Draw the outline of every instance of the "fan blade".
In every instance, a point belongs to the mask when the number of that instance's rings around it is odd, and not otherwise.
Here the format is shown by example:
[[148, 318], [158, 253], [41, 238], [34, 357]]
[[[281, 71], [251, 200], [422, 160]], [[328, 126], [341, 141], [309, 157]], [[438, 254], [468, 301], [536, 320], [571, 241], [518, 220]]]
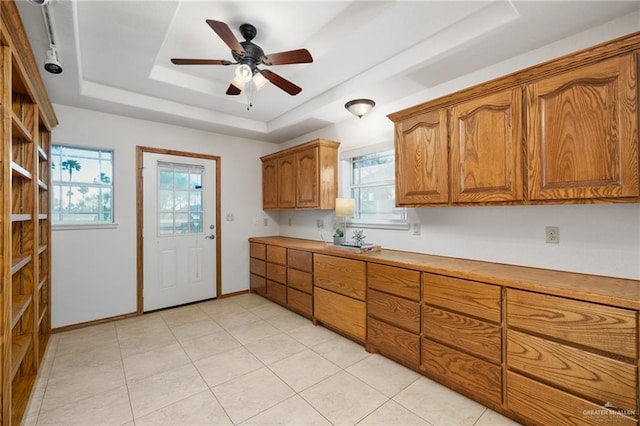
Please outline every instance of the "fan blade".
[[240, 56], [245, 56], [246, 52], [240, 43], [230, 29], [226, 23], [218, 21], [212, 20], [206, 20], [207, 23], [218, 35], [227, 45], [230, 49]]
[[266, 65], [281, 65], [288, 64], [309, 63], [313, 62], [313, 58], [307, 49], [297, 49], [299, 50], [294, 50], [270, 54], [265, 56], [262, 62]]
[[227, 95], [238, 95], [241, 93], [241, 89], [232, 84], [230, 84], [226, 92]]
[[176, 58], [172, 58], [171, 61], [173, 64], [180, 65], [230, 65], [233, 63], [227, 60], [207, 59], [194, 59]]
[[268, 79], [272, 83], [286, 92], [293, 96], [296, 95], [302, 91], [302, 89], [291, 82], [285, 79], [279, 75], [271, 71], [267, 70], [260, 70], [264, 77]]

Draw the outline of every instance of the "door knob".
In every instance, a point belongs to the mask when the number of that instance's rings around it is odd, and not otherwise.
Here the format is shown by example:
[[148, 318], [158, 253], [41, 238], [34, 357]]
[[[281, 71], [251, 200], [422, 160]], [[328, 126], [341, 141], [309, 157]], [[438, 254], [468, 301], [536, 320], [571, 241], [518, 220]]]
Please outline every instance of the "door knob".
[[215, 235], [214, 234], [210, 234], [212, 235], [205, 236], [205, 239], [213, 239], [211, 240], [215, 239]]

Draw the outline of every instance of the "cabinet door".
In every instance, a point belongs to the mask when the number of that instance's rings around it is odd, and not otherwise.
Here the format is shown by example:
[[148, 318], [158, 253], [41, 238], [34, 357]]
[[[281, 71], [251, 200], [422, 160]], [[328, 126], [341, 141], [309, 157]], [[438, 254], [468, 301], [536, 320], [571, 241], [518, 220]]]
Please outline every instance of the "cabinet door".
[[541, 80], [527, 86], [528, 145], [529, 167], [528, 173], [530, 198], [535, 200], [605, 198], [639, 196], [638, 167], [637, 65], [634, 54], [628, 54]]
[[520, 87], [492, 94], [453, 106], [451, 110], [450, 124], [451, 150], [451, 193], [453, 203], [523, 200], [523, 194], [521, 157], [522, 141], [522, 96]]
[[296, 157], [297, 165], [297, 182], [296, 205], [298, 207], [311, 208], [319, 206], [318, 193], [318, 148], [315, 147], [298, 153]]
[[408, 205], [416, 205], [448, 202], [448, 164], [447, 141], [447, 117], [445, 108], [412, 117], [395, 124], [396, 185], [396, 202], [397, 206]]
[[278, 209], [277, 164], [276, 159], [263, 162], [262, 167], [263, 203], [263, 209]]
[[278, 179], [278, 208], [292, 208], [296, 207], [296, 179], [297, 175], [296, 170], [296, 154], [290, 154], [277, 160], [278, 164], [278, 170], [277, 175]]

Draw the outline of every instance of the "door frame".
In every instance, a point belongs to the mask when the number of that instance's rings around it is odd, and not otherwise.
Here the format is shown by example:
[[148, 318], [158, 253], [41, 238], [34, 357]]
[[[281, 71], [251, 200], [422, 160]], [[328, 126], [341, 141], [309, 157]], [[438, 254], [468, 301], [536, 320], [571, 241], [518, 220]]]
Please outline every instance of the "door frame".
[[152, 153], [210, 160], [214, 160], [216, 167], [215, 175], [216, 181], [215, 193], [216, 199], [215, 240], [216, 248], [216, 297], [221, 297], [221, 278], [222, 274], [221, 259], [221, 219], [220, 215], [221, 181], [221, 157], [212, 155], [165, 149], [141, 146], [136, 146], [136, 204], [137, 268], [137, 315], [143, 315], [143, 286], [144, 282], [143, 267], [143, 181], [142, 177], [143, 167], [143, 157], [144, 153]]

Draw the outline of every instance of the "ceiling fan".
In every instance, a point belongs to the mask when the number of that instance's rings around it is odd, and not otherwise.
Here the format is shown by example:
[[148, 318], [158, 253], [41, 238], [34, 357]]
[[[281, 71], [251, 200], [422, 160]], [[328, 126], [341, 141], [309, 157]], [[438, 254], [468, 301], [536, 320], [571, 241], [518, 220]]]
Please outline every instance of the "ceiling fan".
[[206, 20], [206, 22], [228, 46], [235, 61], [212, 59], [194, 59], [172, 58], [171, 63], [178, 65], [228, 65], [239, 64], [234, 77], [226, 92], [227, 95], [239, 95], [247, 83], [252, 82], [259, 88], [268, 81], [293, 96], [298, 94], [303, 89], [270, 70], [257, 69], [259, 65], [278, 65], [308, 63], [313, 62], [313, 58], [307, 49], [299, 49], [265, 55], [263, 49], [251, 41], [257, 34], [256, 28], [252, 25], [247, 23], [240, 25], [239, 29], [245, 41], [239, 42], [226, 23], [213, 20]]

